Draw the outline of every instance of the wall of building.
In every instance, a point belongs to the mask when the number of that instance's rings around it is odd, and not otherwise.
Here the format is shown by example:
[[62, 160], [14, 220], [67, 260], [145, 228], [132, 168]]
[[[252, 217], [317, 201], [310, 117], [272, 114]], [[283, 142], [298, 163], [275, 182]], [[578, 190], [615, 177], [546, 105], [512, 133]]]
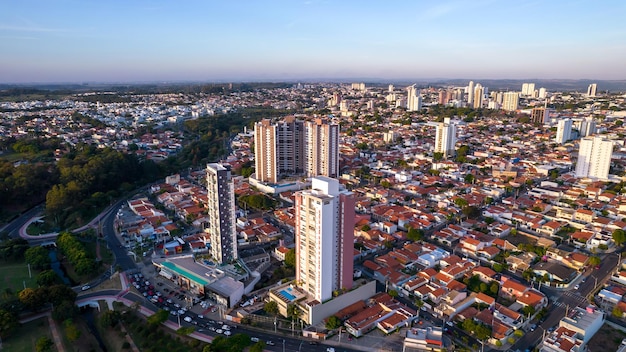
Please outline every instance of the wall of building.
[[356, 302], [368, 299], [376, 294], [376, 281], [371, 281], [366, 284], [326, 302], [309, 308], [309, 313], [306, 317], [307, 324], [316, 324], [328, 317]]

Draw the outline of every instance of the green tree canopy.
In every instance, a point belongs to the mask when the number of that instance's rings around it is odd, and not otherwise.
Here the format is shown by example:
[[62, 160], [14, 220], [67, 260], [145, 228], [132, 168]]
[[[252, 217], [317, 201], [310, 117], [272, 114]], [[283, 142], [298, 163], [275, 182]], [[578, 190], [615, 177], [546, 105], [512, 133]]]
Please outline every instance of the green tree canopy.
[[276, 302], [275, 301], [271, 301], [264, 304], [264, 311], [270, 315], [275, 316], [278, 314], [278, 306]]
[[36, 280], [38, 285], [43, 286], [50, 286], [54, 284], [58, 284], [60, 280], [57, 274], [52, 270], [44, 270], [37, 275]]
[[13, 313], [4, 309], [0, 309], [0, 337], [5, 338], [11, 335], [13, 332], [19, 325], [18, 317]]
[[407, 234], [407, 239], [408, 239], [415, 242], [419, 241], [423, 238], [424, 234], [422, 230], [418, 229], [415, 229], [411, 227], [409, 227]]
[[49, 268], [51, 260], [50, 259], [48, 250], [43, 247], [39, 246], [34, 246], [29, 248], [28, 248], [24, 254], [24, 257], [27, 263], [31, 265], [35, 269], [40, 270], [44, 269]]
[[159, 325], [167, 320], [169, 316], [169, 312], [163, 309], [159, 309], [159, 310], [149, 317], [147, 318], [147, 322], [151, 325]]
[[597, 256], [591, 256], [589, 259], [589, 264], [593, 266], [596, 266], [600, 264], [601, 263], [601, 259]]
[[295, 268], [296, 260], [295, 252], [295, 248], [290, 248], [285, 255], [285, 266], [288, 268]]
[[626, 231], [625, 231], [621, 229], [617, 229], [613, 231], [612, 236], [613, 239], [615, 243], [619, 246], [626, 242]]
[[341, 320], [337, 317], [335, 315], [331, 315], [327, 320], [325, 326], [327, 329], [332, 330], [339, 328], [342, 324]]
[[52, 346], [53, 348], [54, 343], [50, 338], [46, 336], [42, 336], [37, 340], [35, 348], [36, 348], [36, 352], [48, 352], [52, 351]]

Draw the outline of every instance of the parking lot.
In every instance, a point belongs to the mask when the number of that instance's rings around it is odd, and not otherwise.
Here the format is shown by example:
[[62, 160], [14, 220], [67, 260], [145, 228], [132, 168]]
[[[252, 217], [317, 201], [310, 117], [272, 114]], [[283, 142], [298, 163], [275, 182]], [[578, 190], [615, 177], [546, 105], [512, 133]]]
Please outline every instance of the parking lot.
[[221, 321], [220, 310], [214, 303], [207, 300], [201, 301], [197, 299], [190, 298], [189, 294], [166, 279], [152, 275], [147, 275], [143, 273], [152, 269], [144, 269], [144, 271], [127, 275], [134, 290], [151, 302], [160, 309], [170, 312], [170, 316], [177, 317], [180, 325], [184, 322], [197, 326], [197, 332], [210, 331], [227, 336], [231, 335], [231, 331], [236, 326], [225, 324]]

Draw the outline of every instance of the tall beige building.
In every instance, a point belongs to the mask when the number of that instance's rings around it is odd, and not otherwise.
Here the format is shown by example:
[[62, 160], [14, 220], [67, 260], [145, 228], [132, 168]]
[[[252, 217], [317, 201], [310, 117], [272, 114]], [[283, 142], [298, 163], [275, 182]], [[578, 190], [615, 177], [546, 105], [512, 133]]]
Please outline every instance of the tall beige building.
[[305, 167], [306, 175], [310, 177], [321, 176], [334, 177], [338, 177], [339, 173], [339, 124], [330, 124], [320, 119], [306, 122], [305, 127], [304, 153], [305, 157]]
[[319, 302], [324, 302], [332, 298], [333, 291], [344, 289], [348, 290], [352, 288], [354, 251], [355, 200], [352, 193], [341, 188], [337, 179], [320, 176], [312, 178], [312, 189], [295, 193], [295, 207], [296, 281], [301, 288], [308, 292]]
[[331, 177], [337, 177], [339, 172], [339, 125], [327, 122], [321, 119], [305, 122], [290, 116], [274, 124], [268, 119], [255, 123], [255, 157], [256, 179], [266, 183], [277, 183], [282, 176], [289, 175], [306, 175], [310, 177], [321, 175]]
[[456, 125], [451, 122], [450, 118], [445, 118], [443, 122], [437, 124], [436, 129], [435, 144], [434, 153], [443, 153], [444, 159], [455, 154], [456, 134]]
[[254, 136], [255, 144], [255, 171], [257, 179], [266, 182], [275, 183], [278, 179], [278, 169], [277, 156], [278, 150], [277, 146], [278, 132], [277, 134], [278, 126], [265, 119], [255, 124]]
[[506, 111], [514, 111], [518, 109], [519, 105], [519, 93], [517, 92], [508, 92], [504, 93], [503, 98], [502, 109]]
[[484, 93], [484, 89], [482, 85], [478, 83], [475, 87], [474, 89], [473, 102], [473, 108], [475, 109], [482, 108], [483, 99]]

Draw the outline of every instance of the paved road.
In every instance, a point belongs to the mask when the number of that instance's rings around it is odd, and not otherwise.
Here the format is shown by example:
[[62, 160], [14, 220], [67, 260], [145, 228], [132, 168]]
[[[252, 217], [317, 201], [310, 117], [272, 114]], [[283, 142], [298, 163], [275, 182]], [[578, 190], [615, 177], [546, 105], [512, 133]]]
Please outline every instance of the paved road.
[[44, 209], [43, 205], [39, 205], [27, 211], [11, 222], [3, 227], [2, 230], [7, 232], [11, 238], [20, 238], [19, 232], [20, 228], [28, 221], [32, 218], [40, 213]]
[[137, 266], [132, 258], [129, 256], [126, 248], [122, 246], [115, 232], [114, 225], [115, 217], [119, 208], [121, 207], [125, 200], [116, 202], [111, 208], [109, 212], [103, 217], [101, 222], [102, 230], [108, 246], [115, 256], [115, 261], [114, 265], [119, 265], [122, 271], [133, 270], [137, 268]]

